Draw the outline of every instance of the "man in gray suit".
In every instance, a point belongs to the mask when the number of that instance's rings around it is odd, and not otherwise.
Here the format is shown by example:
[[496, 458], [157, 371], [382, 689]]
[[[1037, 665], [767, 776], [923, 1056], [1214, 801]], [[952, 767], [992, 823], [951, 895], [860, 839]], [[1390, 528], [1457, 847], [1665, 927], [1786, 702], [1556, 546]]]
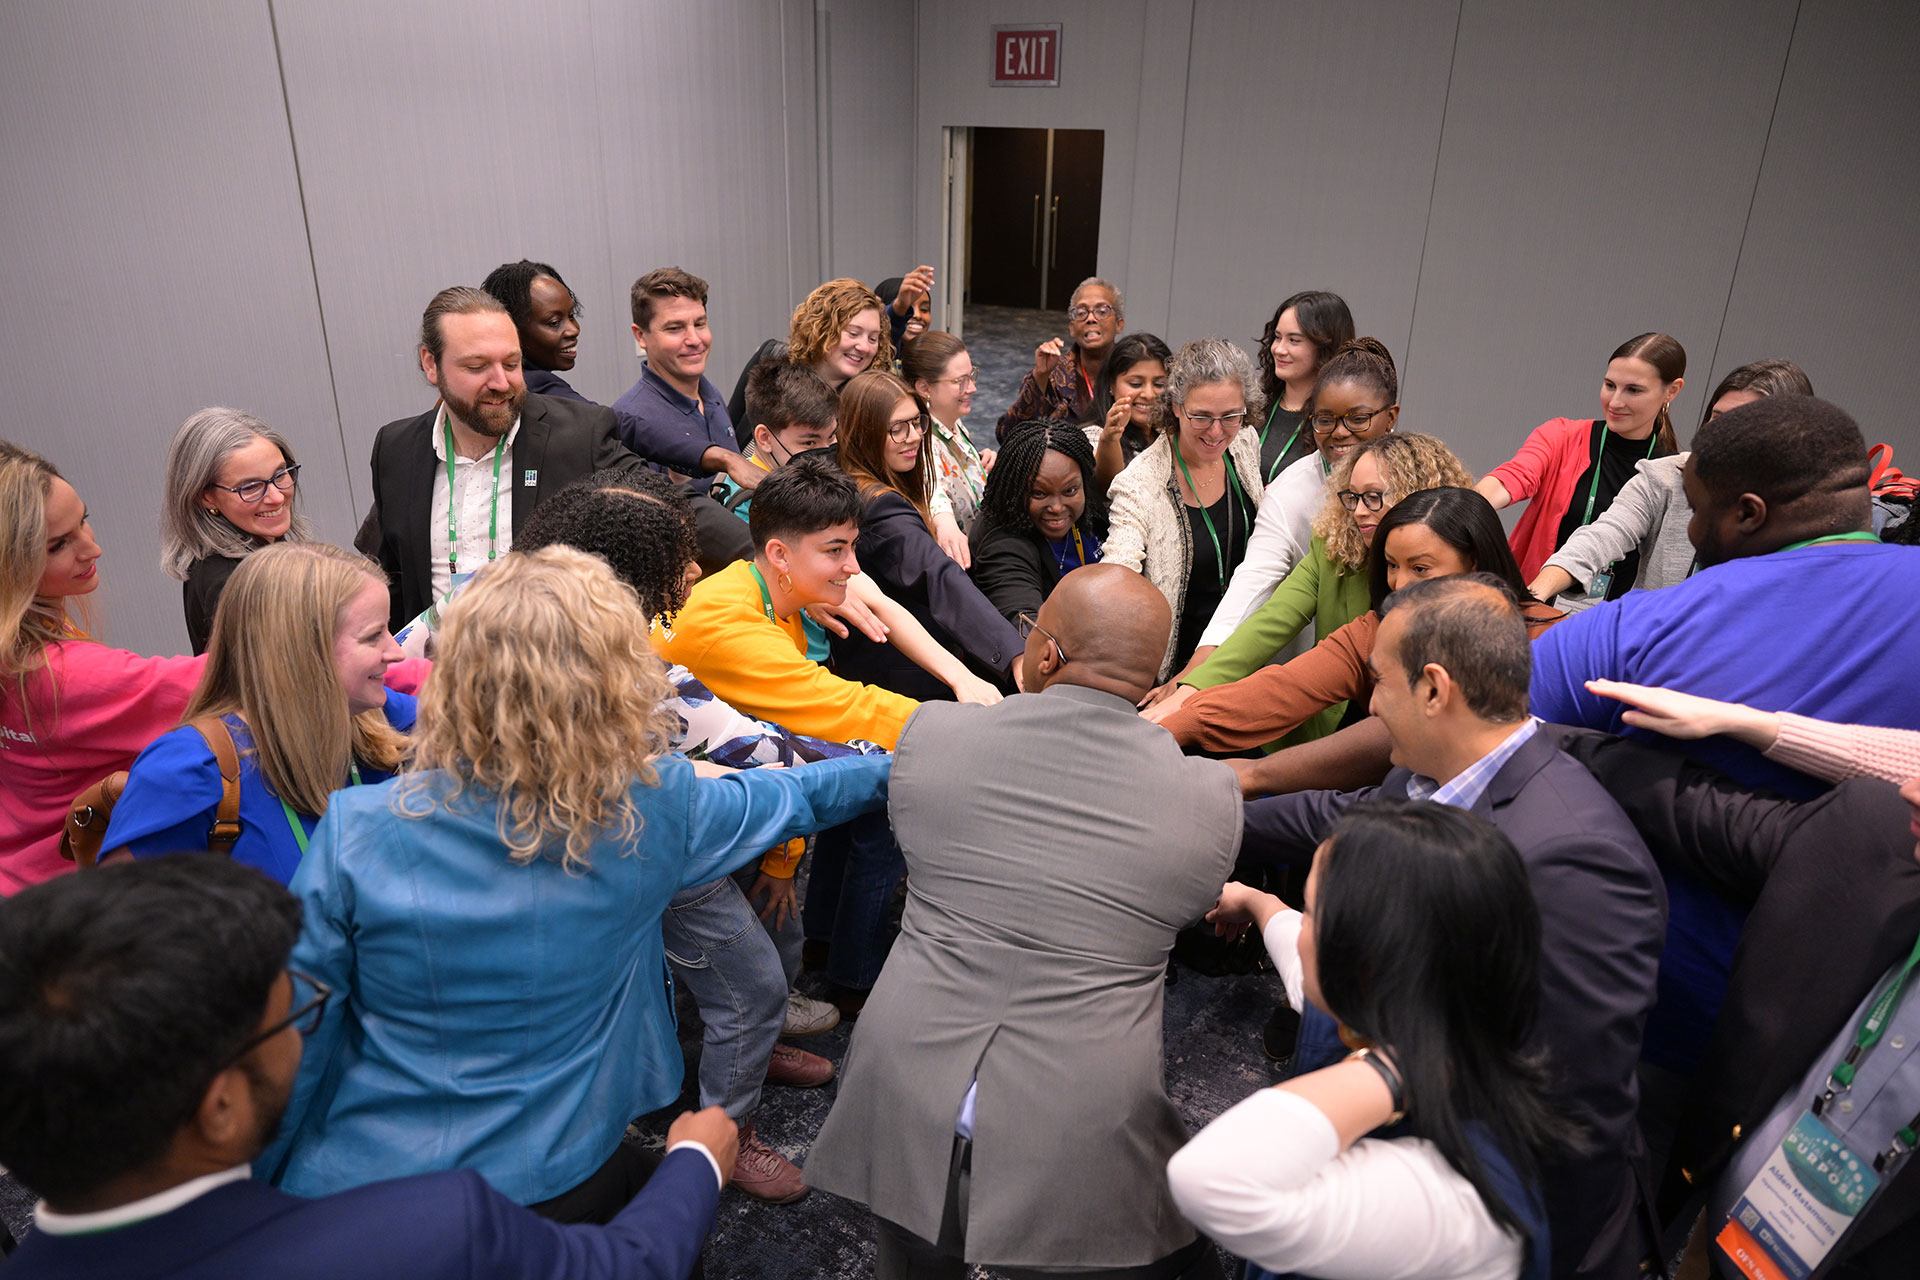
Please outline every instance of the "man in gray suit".
[[1172, 621], [1166, 600], [1138, 573], [1097, 564], [1068, 574], [1032, 621], [1022, 657], [1025, 693], [990, 707], [928, 702], [913, 715], [899, 741], [891, 784], [890, 819], [909, 871], [901, 932], [854, 1033], [837, 1099], [805, 1166], [809, 1184], [869, 1205], [880, 1219], [879, 1276], [960, 1277], [974, 1261], [1012, 1272], [1071, 1270], [1082, 1276], [1218, 1276], [1217, 1255], [1174, 1208], [1163, 1169], [1187, 1136], [1162, 1080], [1163, 973], [1175, 933], [1211, 907], [1238, 851], [1242, 806], [1234, 773], [1222, 763], [1183, 757], [1171, 738], [1134, 711], [1156, 676]]

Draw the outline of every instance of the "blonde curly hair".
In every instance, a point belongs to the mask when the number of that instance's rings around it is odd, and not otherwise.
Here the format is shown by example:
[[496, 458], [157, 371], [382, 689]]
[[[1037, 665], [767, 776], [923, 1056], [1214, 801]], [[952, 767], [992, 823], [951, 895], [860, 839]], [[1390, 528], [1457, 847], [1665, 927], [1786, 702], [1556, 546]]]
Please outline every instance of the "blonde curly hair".
[[1313, 521], [1312, 531], [1323, 539], [1330, 557], [1347, 573], [1366, 573], [1370, 545], [1336, 495], [1350, 487], [1353, 469], [1362, 456], [1372, 456], [1387, 486], [1388, 509], [1414, 492], [1444, 486], [1471, 488], [1475, 480], [1448, 447], [1436, 437], [1419, 433], [1389, 433], [1361, 445], [1337, 464], [1327, 482], [1325, 503]]
[[878, 344], [875, 356], [868, 369], [891, 370], [894, 356], [891, 341], [891, 328], [886, 316], [886, 304], [867, 286], [852, 278], [839, 278], [820, 285], [807, 296], [792, 314], [789, 337], [789, 358], [798, 364], [815, 365], [836, 347], [846, 326], [863, 311], [871, 309], [880, 313]]
[[[677, 722], [663, 704], [670, 694], [666, 667], [649, 644], [649, 621], [635, 594], [596, 556], [559, 545], [508, 554], [480, 573], [445, 609], [436, 640], [439, 662], [422, 695], [414, 741], [417, 768], [450, 772], [455, 788], [439, 802], [449, 806], [469, 787], [496, 797], [499, 835], [514, 862], [526, 865], [564, 837], [563, 866], [572, 875], [590, 871], [589, 850], [604, 838], [633, 851], [643, 823], [629, 791], [634, 784], [659, 785], [652, 761], [668, 751]], [[415, 773], [395, 800], [398, 811], [409, 817], [427, 817], [435, 802]], [[410, 803], [425, 795], [425, 809]]]

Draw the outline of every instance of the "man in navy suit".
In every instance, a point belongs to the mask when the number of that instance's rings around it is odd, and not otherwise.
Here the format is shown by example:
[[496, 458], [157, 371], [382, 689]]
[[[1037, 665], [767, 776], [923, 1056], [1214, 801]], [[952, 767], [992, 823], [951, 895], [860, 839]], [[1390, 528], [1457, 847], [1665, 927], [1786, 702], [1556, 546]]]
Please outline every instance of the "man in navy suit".
[[[1377, 684], [1370, 709], [1391, 735], [1393, 769], [1380, 787], [1355, 792], [1307, 791], [1247, 803], [1242, 858], [1306, 865], [1344, 809], [1373, 794], [1456, 805], [1489, 820], [1512, 840], [1527, 867], [1542, 921], [1541, 1002], [1533, 1042], [1547, 1051], [1555, 1101], [1588, 1132], [1588, 1150], [1542, 1167], [1555, 1277], [1634, 1277], [1653, 1242], [1637, 1113], [1636, 1069], [1645, 1019], [1652, 1005], [1665, 928], [1666, 898], [1657, 866], [1626, 815], [1588, 771], [1563, 753], [1528, 712], [1531, 653], [1524, 625], [1505, 585], [1483, 574], [1415, 582], [1387, 599], [1371, 660]], [[1294, 1069], [1310, 1072], [1343, 1051], [1325, 1014], [1304, 1016]]]
[[302, 1051], [301, 1029], [315, 1024], [330, 993], [284, 967], [299, 929], [299, 903], [277, 883], [227, 858], [187, 854], [112, 866], [47, 882], [0, 904], [0, 1150], [0, 1162], [46, 1197], [35, 1208], [35, 1227], [6, 1268], [9, 1279], [267, 1276], [285, 1280], [326, 1277], [632, 1277], [679, 1280], [693, 1270], [737, 1151], [735, 1126], [719, 1107], [681, 1115], [669, 1130], [667, 1154], [639, 1194], [607, 1226], [558, 1225], [501, 1196], [473, 1172], [450, 1172], [377, 1183], [322, 1199], [300, 1199], [249, 1179], [249, 1164], [271, 1138], [289, 1097]]

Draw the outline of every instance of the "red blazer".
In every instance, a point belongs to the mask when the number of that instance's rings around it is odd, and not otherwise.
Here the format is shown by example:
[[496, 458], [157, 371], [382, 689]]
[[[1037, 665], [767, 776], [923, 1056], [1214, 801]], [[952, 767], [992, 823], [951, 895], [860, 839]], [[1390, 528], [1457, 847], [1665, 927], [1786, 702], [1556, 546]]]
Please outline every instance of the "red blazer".
[[1488, 473], [1501, 482], [1514, 502], [1531, 500], [1510, 536], [1510, 545], [1519, 565], [1522, 578], [1531, 582], [1557, 548], [1559, 528], [1572, 499], [1573, 487], [1586, 468], [1594, 419], [1555, 418], [1535, 429], [1511, 460]]

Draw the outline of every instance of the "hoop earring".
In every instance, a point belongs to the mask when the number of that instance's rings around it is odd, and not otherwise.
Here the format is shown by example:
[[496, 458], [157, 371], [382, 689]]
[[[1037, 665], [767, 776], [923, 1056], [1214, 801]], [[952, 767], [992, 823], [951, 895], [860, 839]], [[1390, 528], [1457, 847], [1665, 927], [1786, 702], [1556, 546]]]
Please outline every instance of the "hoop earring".
[[777, 584], [783, 593], [790, 593], [792, 590], [792, 584], [789, 573], [781, 573], [777, 578]]

